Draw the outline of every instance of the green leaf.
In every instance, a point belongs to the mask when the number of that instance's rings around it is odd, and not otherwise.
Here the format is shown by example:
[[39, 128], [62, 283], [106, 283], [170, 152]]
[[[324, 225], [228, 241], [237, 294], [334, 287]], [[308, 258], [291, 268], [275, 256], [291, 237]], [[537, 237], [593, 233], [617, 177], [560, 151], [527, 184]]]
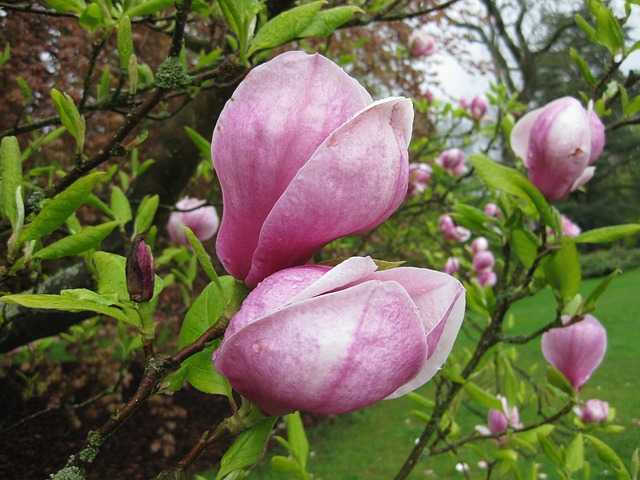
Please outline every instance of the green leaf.
[[126, 222], [130, 221], [132, 218], [132, 213], [129, 201], [127, 197], [123, 191], [117, 186], [113, 186], [111, 193], [111, 198], [110, 202], [111, 208], [114, 214], [116, 219]]
[[84, 117], [79, 112], [72, 97], [64, 92], [64, 94], [53, 88], [51, 92], [51, 97], [60, 116], [61, 123], [74, 138], [76, 141], [77, 148], [76, 152], [81, 153], [84, 148], [86, 126]]
[[230, 27], [239, 38], [243, 38], [246, 36], [245, 27], [245, 18], [252, 18], [260, 12], [261, 8], [259, 0], [218, 0], [218, 3]]
[[101, 101], [107, 99], [110, 95], [110, 69], [106, 65], [101, 75], [98, 93], [98, 100]]
[[577, 243], [606, 243], [613, 242], [626, 237], [637, 234], [640, 230], [640, 224], [623, 224], [625, 225], [620, 225], [604, 227], [593, 229], [583, 233], [573, 239]]
[[276, 47], [300, 36], [306, 28], [310, 26], [316, 15], [320, 10], [325, 1], [316, 1], [293, 8], [278, 15], [266, 23], [257, 33], [249, 50], [248, 55], [260, 50]]
[[594, 86], [597, 82], [595, 78], [591, 72], [586, 62], [579, 54], [574, 48], [570, 48], [570, 54], [573, 60], [585, 81], [589, 86]]
[[619, 480], [631, 480], [631, 477], [618, 455], [605, 443], [594, 436], [585, 434], [584, 436], [594, 448], [595, 448], [599, 458], [605, 463], [611, 467]]
[[259, 459], [266, 444], [277, 417], [268, 417], [263, 420], [253, 427], [241, 433], [224, 455], [221, 461], [220, 469], [215, 480], [221, 480], [227, 477], [234, 472], [253, 464]]
[[131, 323], [126, 314], [120, 309], [101, 304], [91, 300], [82, 300], [71, 295], [39, 294], [18, 294], [0, 297], [0, 301], [10, 304], [19, 305], [30, 308], [59, 310], [72, 312], [89, 311], [108, 316], [127, 323]]
[[627, 104], [624, 108], [624, 114], [627, 116], [633, 116], [640, 112], [640, 95], [638, 95], [635, 97], [629, 102]]
[[494, 395], [490, 394], [480, 387], [472, 382], [469, 381], [463, 385], [464, 390], [469, 396], [473, 400], [480, 405], [484, 407], [493, 409], [502, 410], [502, 404], [500, 400], [496, 397]]
[[273, 472], [278, 473], [296, 473], [300, 471], [300, 468], [298, 464], [292, 460], [286, 457], [278, 455], [276, 455], [271, 458], [271, 468]]
[[514, 195], [523, 200], [532, 207], [537, 210], [545, 224], [555, 230], [555, 220], [547, 202], [537, 188], [520, 172], [512, 168], [501, 165], [485, 156], [477, 154], [471, 156], [470, 160], [476, 169], [481, 179], [491, 188]]
[[522, 229], [513, 229], [511, 232], [511, 241], [512, 247], [518, 258], [527, 269], [531, 268], [537, 256], [539, 241], [530, 231]]
[[80, 207], [91, 192], [100, 177], [104, 173], [94, 173], [81, 178], [75, 182], [68, 188], [59, 194], [52, 200], [44, 205], [42, 209], [32, 222], [25, 229], [20, 237], [20, 241], [28, 241], [41, 238], [51, 233], [64, 223], [68, 217], [72, 214]]
[[159, 204], [159, 194], [154, 194], [153, 196], [144, 196], [136, 213], [135, 226], [135, 234], [146, 232], [151, 226]]
[[331, 35], [336, 29], [349, 21], [352, 17], [354, 13], [358, 12], [365, 13], [359, 7], [351, 6], [341, 6], [318, 12], [315, 16], [312, 21], [299, 35], [300, 38], [313, 37], [325, 37]]
[[578, 14], [575, 18], [576, 23], [583, 32], [584, 32], [591, 43], [599, 43], [596, 34], [595, 30], [582, 16]]
[[22, 165], [20, 148], [18, 140], [15, 136], [3, 138], [0, 147], [0, 177], [2, 180], [0, 187], [0, 208], [4, 216], [9, 219], [14, 230], [19, 223], [19, 207], [16, 193], [22, 184]]
[[454, 207], [456, 213], [451, 216], [456, 222], [456, 224], [479, 231], [490, 231], [485, 225], [487, 223], [491, 223], [494, 219], [478, 208], [461, 203], [457, 203]]
[[185, 125], [185, 130], [188, 136], [200, 152], [203, 158], [210, 161], [212, 160], [211, 153], [211, 142], [203, 137], [197, 132], [191, 128]]
[[633, 453], [632, 455], [631, 470], [632, 468], [631, 474], [633, 478], [633, 480], [637, 480], [640, 473], [640, 449], [636, 449]]
[[36, 258], [53, 259], [69, 256], [77, 255], [93, 248], [98, 248], [101, 242], [115, 227], [121, 223], [120, 221], [113, 221], [101, 225], [88, 227], [76, 234], [68, 236], [40, 250], [32, 256]]
[[184, 228], [187, 238], [197, 257], [200, 264], [209, 277], [212, 282], [217, 286], [221, 294], [222, 288], [219, 278], [211, 262], [211, 261], [202, 244], [190, 228], [185, 226]]
[[549, 284], [557, 291], [558, 291], [564, 300], [570, 300], [578, 293], [581, 281], [581, 269], [577, 249], [574, 241], [566, 240], [560, 249], [547, 257], [543, 263], [542, 268]]
[[138, 16], [144, 16], [152, 14], [174, 5], [175, 0], [143, 0], [142, 2], [126, 11], [127, 15], [131, 18]]
[[122, 69], [128, 72], [130, 57], [133, 53], [133, 44], [131, 23], [129, 15], [124, 15], [121, 19], [119, 24], [117, 36], [117, 47]]
[[564, 462], [562, 454], [564, 452], [555, 445], [548, 440], [546, 435], [539, 433], [537, 436], [538, 441], [547, 457], [560, 467], [564, 467]]
[[98, 28], [104, 25], [104, 12], [102, 8], [96, 3], [91, 3], [83, 12], [79, 19], [79, 24], [88, 31], [92, 33]]
[[129, 296], [126, 285], [125, 267], [126, 261], [125, 257], [118, 255], [101, 251], [97, 251], [92, 257], [92, 261], [96, 269], [98, 284], [98, 292], [101, 294], [111, 295], [115, 294], [121, 300], [129, 300]]
[[621, 272], [621, 270], [617, 269], [612, 272], [604, 279], [599, 283], [589, 295], [584, 302], [581, 313], [584, 314], [589, 312], [595, 309], [597, 299], [599, 298], [616, 276], [617, 277]]
[[582, 434], [578, 433], [574, 438], [572, 442], [570, 443], [566, 452], [566, 462], [565, 467], [572, 473], [582, 468], [584, 461], [584, 443]]
[[30, 103], [33, 97], [32, 91], [26, 81], [20, 76], [15, 79], [16, 80], [23, 94], [23, 105], [26, 106]]
[[412, 401], [426, 410], [430, 412], [434, 409], [435, 405], [434, 401], [426, 397], [415, 392], [408, 392], [405, 396]]
[[84, 0], [45, 0], [48, 5], [55, 10], [60, 13], [65, 13], [72, 12], [81, 13], [86, 7]]
[[302, 468], [306, 470], [307, 461], [309, 453], [309, 444], [305, 432], [304, 426], [299, 412], [297, 411], [286, 416], [287, 428], [287, 436], [289, 444], [291, 448], [290, 452]]
[[596, 9], [595, 17], [596, 25], [595, 32], [598, 42], [606, 47], [612, 55], [615, 55], [621, 51], [624, 45], [624, 39], [622, 30], [620, 25], [611, 11], [603, 6], [599, 5]]
[[567, 378], [558, 370], [554, 366], [548, 365], [546, 373], [547, 381], [553, 386], [572, 397], [575, 393], [573, 388], [571, 384]]

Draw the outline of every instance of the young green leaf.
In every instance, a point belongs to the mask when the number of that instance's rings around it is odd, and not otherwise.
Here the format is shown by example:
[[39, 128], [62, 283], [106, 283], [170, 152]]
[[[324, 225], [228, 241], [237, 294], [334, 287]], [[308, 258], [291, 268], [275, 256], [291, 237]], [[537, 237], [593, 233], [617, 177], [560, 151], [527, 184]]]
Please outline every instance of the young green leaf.
[[86, 126], [85, 119], [79, 112], [72, 97], [65, 93], [63, 94], [54, 88], [51, 92], [51, 97], [60, 116], [61, 123], [74, 138], [77, 146], [76, 152], [81, 153], [84, 149]]
[[542, 265], [542, 268], [548, 282], [554, 289], [560, 293], [563, 299], [568, 300], [572, 299], [579, 291], [581, 280], [581, 269], [577, 249], [573, 241], [566, 241], [561, 248], [550, 256], [546, 258]]
[[221, 460], [220, 469], [215, 480], [223, 480], [233, 473], [253, 464], [259, 459], [265, 446], [277, 417], [268, 417], [263, 420], [253, 427], [241, 433], [227, 451]]
[[65, 13], [72, 12], [81, 13], [86, 7], [86, 3], [82, 0], [45, 0], [46, 4], [55, 10], [60, 13]]
[[569, 472], [575, 472], [580, 469], [581, 469], [584, 463], [584, 443], [582, 434], [578, 433], [573, 440], [569, 445], [566, 452], [566, 467]]
[[110, 205], [116, 219], [121, 220], [125, 222], [132, 220], [132, 213], [130, 204], [128, 199], [124, 192], [117, 186], [113, 186], [111, 193]]
[[546, 373], [547, 381], [553, 386], [557, 388], [561, 391], [572, 397], [575, 393], [571, 384], [567, 378], [558, 370], [550, 364], [547, 368]]
[[126, 14], [131, 18], [138, 16], [144, 16], [152, 14], [174, 5], [175, 0], [146, 0], [127, 10]]
[[113, 221], [96, 226], [91, 226], [84, 229], [80, 232], [66, 237], [36, 252], [33, 256], [34, 258], [53, 259], [69, 256], [78, 255], [90, 249], [98, 248], [102, 240], [117, 226], [122, 223], [119, 221]]
[[312, 21], [299, 35], [300, 38], [313, 37], [325, 37], [331, 35], [336, 29], [349, 21], [352, 17], [354, 13], [359, 12], [363, 13], [363, 10], [358, 7], [350, 6], [341, 6], [318, 12], [315, 16]]
[[23, 105], [26, 106], [30, 103], [33, 97], [32, 91], [26, 81], [20, 76], [15, 79], [16, 80], [23, 94]]
[[320, 10], [325, 1], [316, 1], [293, 8], [278, 15], [265, 24], [256, 34], [249, 50], [248, 55], [260, 50], [276, 47], [300, 36], [305, 29], [310, 26], [316, 15]]
[[19, 208], [17, 201], [16, 193], [22, 182], [22, 165], [20, 147], [16, 137], [12, 136], [3, 138], [0, 145], [0, 177], [2, 181], [0, 188], [0, 210], [4, 216], [10, 220], [13, 229], [15, 230], [19, 222]]
[[104, 10], [96, 3], [91, 3], [82, 13], [79, 19], [79, 24], [91, 33], [93, 33], [97, 29], [105, 25], [104, 16]]
[[570, 54], [582, 76], [586, 83], [590, 86], [595, 86], [597, 82], [595, 78], [591, 72], [586, 62], [579, 54], [574, 48], [570, 48]]
[[624, 465], [622, 461], [613, 449], [601, 440], [591, 435], [583, 435], [595, 449], [599, 457], [605, 464], [609, 465], [619, 480], [631, 480], [631, 476]]
[[575, 243], [606, 243], [613, 242], [626, 237], [637, 234], [640, 230], [640, 224], [626, 224], [622, 225], [617, 225], [598, 228], [587, 231], [574, 238]]
[[20, 238], [21, 242], [39, 239], [53, 232], [66, 221], [66, 219], [80, 207], [91, 192], [102, 173], [94, 173], [81, 178], [75, 182], [68, 188], [59, 194], [50, 201], [44, 205], [42, 209], [30, 224], [24, 229]]
[[211, 162], [211, 142], [203, 137], [197, 132], [188, 126], [184, 126], [185, 130], [188, 136], [200, 152], [203, 158]]
[[470, 398], [480, 405], [486, 408], [491, 408], [499, 410], [503, 409], [502, 408], [502, 403], [498, 398], [482, 389], [477, 385], [472, 382], [468, 381], [463, 385], [464, 391], [468, 394]]
[[140, 205], [136, 213], [135, 226], [135, 234], [142, 233], [148, 230], [152, 225], [159, 203], [159, 195], [156, 194], [151, 196], [145, 196], [142, 200]]
[[119, 22], [117, 38], [117, 47], [122, 69], [127, 71], [129, 66], [129, 59], [133, 52], [133, 44], [131, 23], [129, 15], [124, 15]]

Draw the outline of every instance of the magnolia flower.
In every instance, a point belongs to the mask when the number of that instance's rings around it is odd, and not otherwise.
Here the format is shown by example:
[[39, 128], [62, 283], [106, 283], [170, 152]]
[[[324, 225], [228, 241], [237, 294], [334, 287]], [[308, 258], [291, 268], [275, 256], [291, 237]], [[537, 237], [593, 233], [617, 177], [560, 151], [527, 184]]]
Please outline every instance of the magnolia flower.
[[209, 240], [217, 231], [219, 223], [219, 219], [215, 207], [211, 206], [204, 206], [207, 201], [188, 197], [176, 203], [176, 210], [171, 213], [168, 221], [167, 228], [170, 237], [174, 243], [181, 245], [190, 246], [183, 227], [187, 227], [191, 229], [197, 238], [201, 241]]
[[424, 94], [424, 96], [429, 104], [432, 104], [434, 100], [434, 96], [433, 92], [429, 89], [427, 89]]
[[608, 402], [597, 399], [590, 399], [585, 402], [584, 405], [574, 407], [574, 412], [584, 423], [602, 423], [607, 420], [609, 413], [609, 406]]
[[408, 196], [418, 196], [424, 193], [431, 177], [432, 169], [429, 165], [422, 163], [411, 163], [409, 166], [409, 185], [407, 193]]
[[479, 121], [483, 118], [486, 112], [488, 107], [488, 103], [486, 98], [482, 95], [477, 95], [468, 106], [467, 111], [468, 109], [469, 113], [474, 120]]
[[444, 235], [446, 239], [451, 241], [458, 242], [465, 242], [470, 238], [471, 234], [470, 230], [460, 226], [456, 226], [455, 223], [450, 215], [443, 215], [439, 217], [439, 229]]
[[487, 203], [484, 208], [484, 213], [491, 217], [498, 218], [500, 214], [500, 210], [498, 206], [494, 203]]
[[565, 199], [570, 193], [586, 183], [593, 175], [595, 167], [591, 167], [603, 150], [605, 138], [604, 126], [590, 106], [585, 110], [578, 101], [570, 97], [563, 97], [528, 113], [517, 122], [511, 133], [511, 145], [516, 154], [521, 157], [528, 170], [529, 179], [549, 201], [559, 201]]
[[[574, 238], [581, 234], [581, 228], [564, 214], [561, 214], [562, 230], [564, 235], [570, 238]], [[549, 235], [553, 233], [553, 230], [549, 229], [548, 231]]]
[[477, 273], [475, 277], [476, 280], [481, 287], [487, 287], [485, 286], [491, 287], [495, 286], [497, 282], [497, 276], [494, 271], [490, 270], [486, 270]]
[[227, 378], [236, 391], [256, 404], [265, 414], [277, 416], [299, 410], [325, 414], [338, 414], [357, 410], [386, 398], [396, 398], [424, 384], [440, 369], [450, 352], [464, 316], [465, 293], [461, 283], [444, 273], [423, 269], [404, 267], [380, 271], [369, 257], [353, 257], [336, 266], [305, 265], [282, 270], [268, 277], [249, 294], [239, 311], [231, 320], [222, 343], [213, 356], [214, 369]]
[[493, 254], [490, 250], [481, 250], [476, 253], [473, 259], [473, 268], [476, 273], [479, 273], [484, 271], [488, 271], [492, 270], [495, 263], [495, 258]]
[[154, 266], [154, 261], [150, 247], [145, 243], [146, 235], [141, 234], [136, 236], [126, 260], [125, 268], [127, 289], [131, 301], [136, 302], [145, 302], [151, 300], [153, 296], [155, 279]]
[[443, 272], [449, 275], [453, 275], [457, 273], [459, 271], [460, 267], [460, 261], [455, 257], [449, 257], [445, 263], [442, 269]]
[[409, 37], [408, 44], [409, 50], [412, 56], [417, 57], [426, 57], [432, 55], [436, 50], [436, 39], [431, 35], [419, 30], [414, 30]]
[[442, 152], [440, 156], [435, 161], [440, 166], [452, 175], [459, 177], [465, 174], [467, 171], [464, 161], [464, 154], [459, 148], [452, 148]]
[[475, 255], [482, 251], [488, 250], [489, 246], [488, 240], [484, 237], [481, 236], [474, 239], [471, 244], [471, 250], [474, 255]]
[[519, 418], [519, 412], [517, 407], [508, 408], [509, 406], [506, 398], [501, 395], [497, 395], [497, 397], [500, 401], [502, 406], [500, 410], [496, 409], [490, 409], [487, 418], [487, 426], [479, 425], [475, 426], [475, 430], [484, 435], [488, 435], [502, 432], [510, 428], [518, 428], [522, 427]]
[[[600, 322], [592, 315], [586, 315], [584, 319], [568, 326], [552, 329], [542, 335], [542, 352], [546, 360], [562, 373], [569, 381], [575, 390], [579, 391], [602, 361], [606, 350], [607, 342], [606, 331]], [[561, 321], [565, 324], [569, 322], [571, 317], [563, 316]]]
[[335, 64], [321, 55], [293, 51], [284, 53], [251, 71], [236, 90], [219, 117], [212, 137], [212, 157], [222, 190], [224, 210], [216, 245], [218, 257], [228, 272], [251, 287], [272, 273], [290, 266], [304, 264], [323, 246], [339, 237], [368, 230], [380, 224], [392, 214], [405, 197], [408, 181], [408, 146], [412, 133], [413, 113], [411, 99], [393, 97], [374, 102], [362, 86]]

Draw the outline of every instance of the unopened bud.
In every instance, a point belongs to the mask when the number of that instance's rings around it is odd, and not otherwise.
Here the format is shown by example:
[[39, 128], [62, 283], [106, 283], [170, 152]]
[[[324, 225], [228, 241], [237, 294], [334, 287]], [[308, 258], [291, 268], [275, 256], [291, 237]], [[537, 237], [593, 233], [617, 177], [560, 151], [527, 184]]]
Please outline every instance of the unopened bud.
[[145, 242], [146, 235], [137, 235], [127, 258], [126, 265], [126, 276], [127, 288], [131, 301], [136, 302], [150, 301], [153, 296], [155, 275], [153, 258], [150, 247]]

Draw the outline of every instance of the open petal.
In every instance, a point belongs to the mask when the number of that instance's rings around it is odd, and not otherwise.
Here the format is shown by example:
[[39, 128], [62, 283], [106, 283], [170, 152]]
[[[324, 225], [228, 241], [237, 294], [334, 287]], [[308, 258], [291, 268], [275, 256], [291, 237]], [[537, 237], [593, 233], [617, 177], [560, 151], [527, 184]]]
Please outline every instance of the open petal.
[[214, 360], [215, 369], [228, 378], [235, 390], [255, 403], [268, 415], [281, 415], [297, 410], [328, 414], [346, 413], [372, 404], [382, 399], [415, 376], [423, 363], [427, 352], [426, 339], [416, 307], [402, 287], [395, 282], [376, 282], [372, 281], [341, 291], [293, 304], [257, 321], [226, 339]]
[[227, 271], [237, 278], [245, 278], [251, 266], [252, 257], [263, 222], [292, 179], [330, 133], [372, 102], [371, 98], [358, 83], [334, 63], [320, 55], [308, 55], [302, 52], [287, 52], [252, 70], [236, 90], [219, 117], [212, 137], [212, 156], [222, 189], [224, 206], [222, 222], [217, 241], [217, 254]]
[[401, 203], [406, 193], [408, 184], [408, 145], [411, 136], [413, 113], [411, 100], [402, 98], [390, 98], [374, 103], [332, 133], [297, 174], [276, 204], [264, 223], [253, 259], [252, 268], [245, 281], [249, 287], [275, 271], [288, 266], [304, 263], [321, 247], [339, 237], [367, 230], [383, 222]]
[[527, 154], [533, 125], [538, 117], [542, 112], [543, 108], [538, 108], [526, 114], [517, 122], [512, 130], [510, 138], [511, 147], [518, 157], [520, 157], [527, 167]]
[[393, 393], [389, 398], [396, 398], [422, 385], [432, 378], [443, 365], [450, 353], [464, 318], [465, 304], [465, 290], [461, 283], [454, 278], [441, 272], [429, 270], [405, 267], [397, 268], [375, 273], [368, 278], [385, 281], [394, 280], [403, 286], [418, 308], [427, 337], [429, 351], [427, 359], [416, 377]]

